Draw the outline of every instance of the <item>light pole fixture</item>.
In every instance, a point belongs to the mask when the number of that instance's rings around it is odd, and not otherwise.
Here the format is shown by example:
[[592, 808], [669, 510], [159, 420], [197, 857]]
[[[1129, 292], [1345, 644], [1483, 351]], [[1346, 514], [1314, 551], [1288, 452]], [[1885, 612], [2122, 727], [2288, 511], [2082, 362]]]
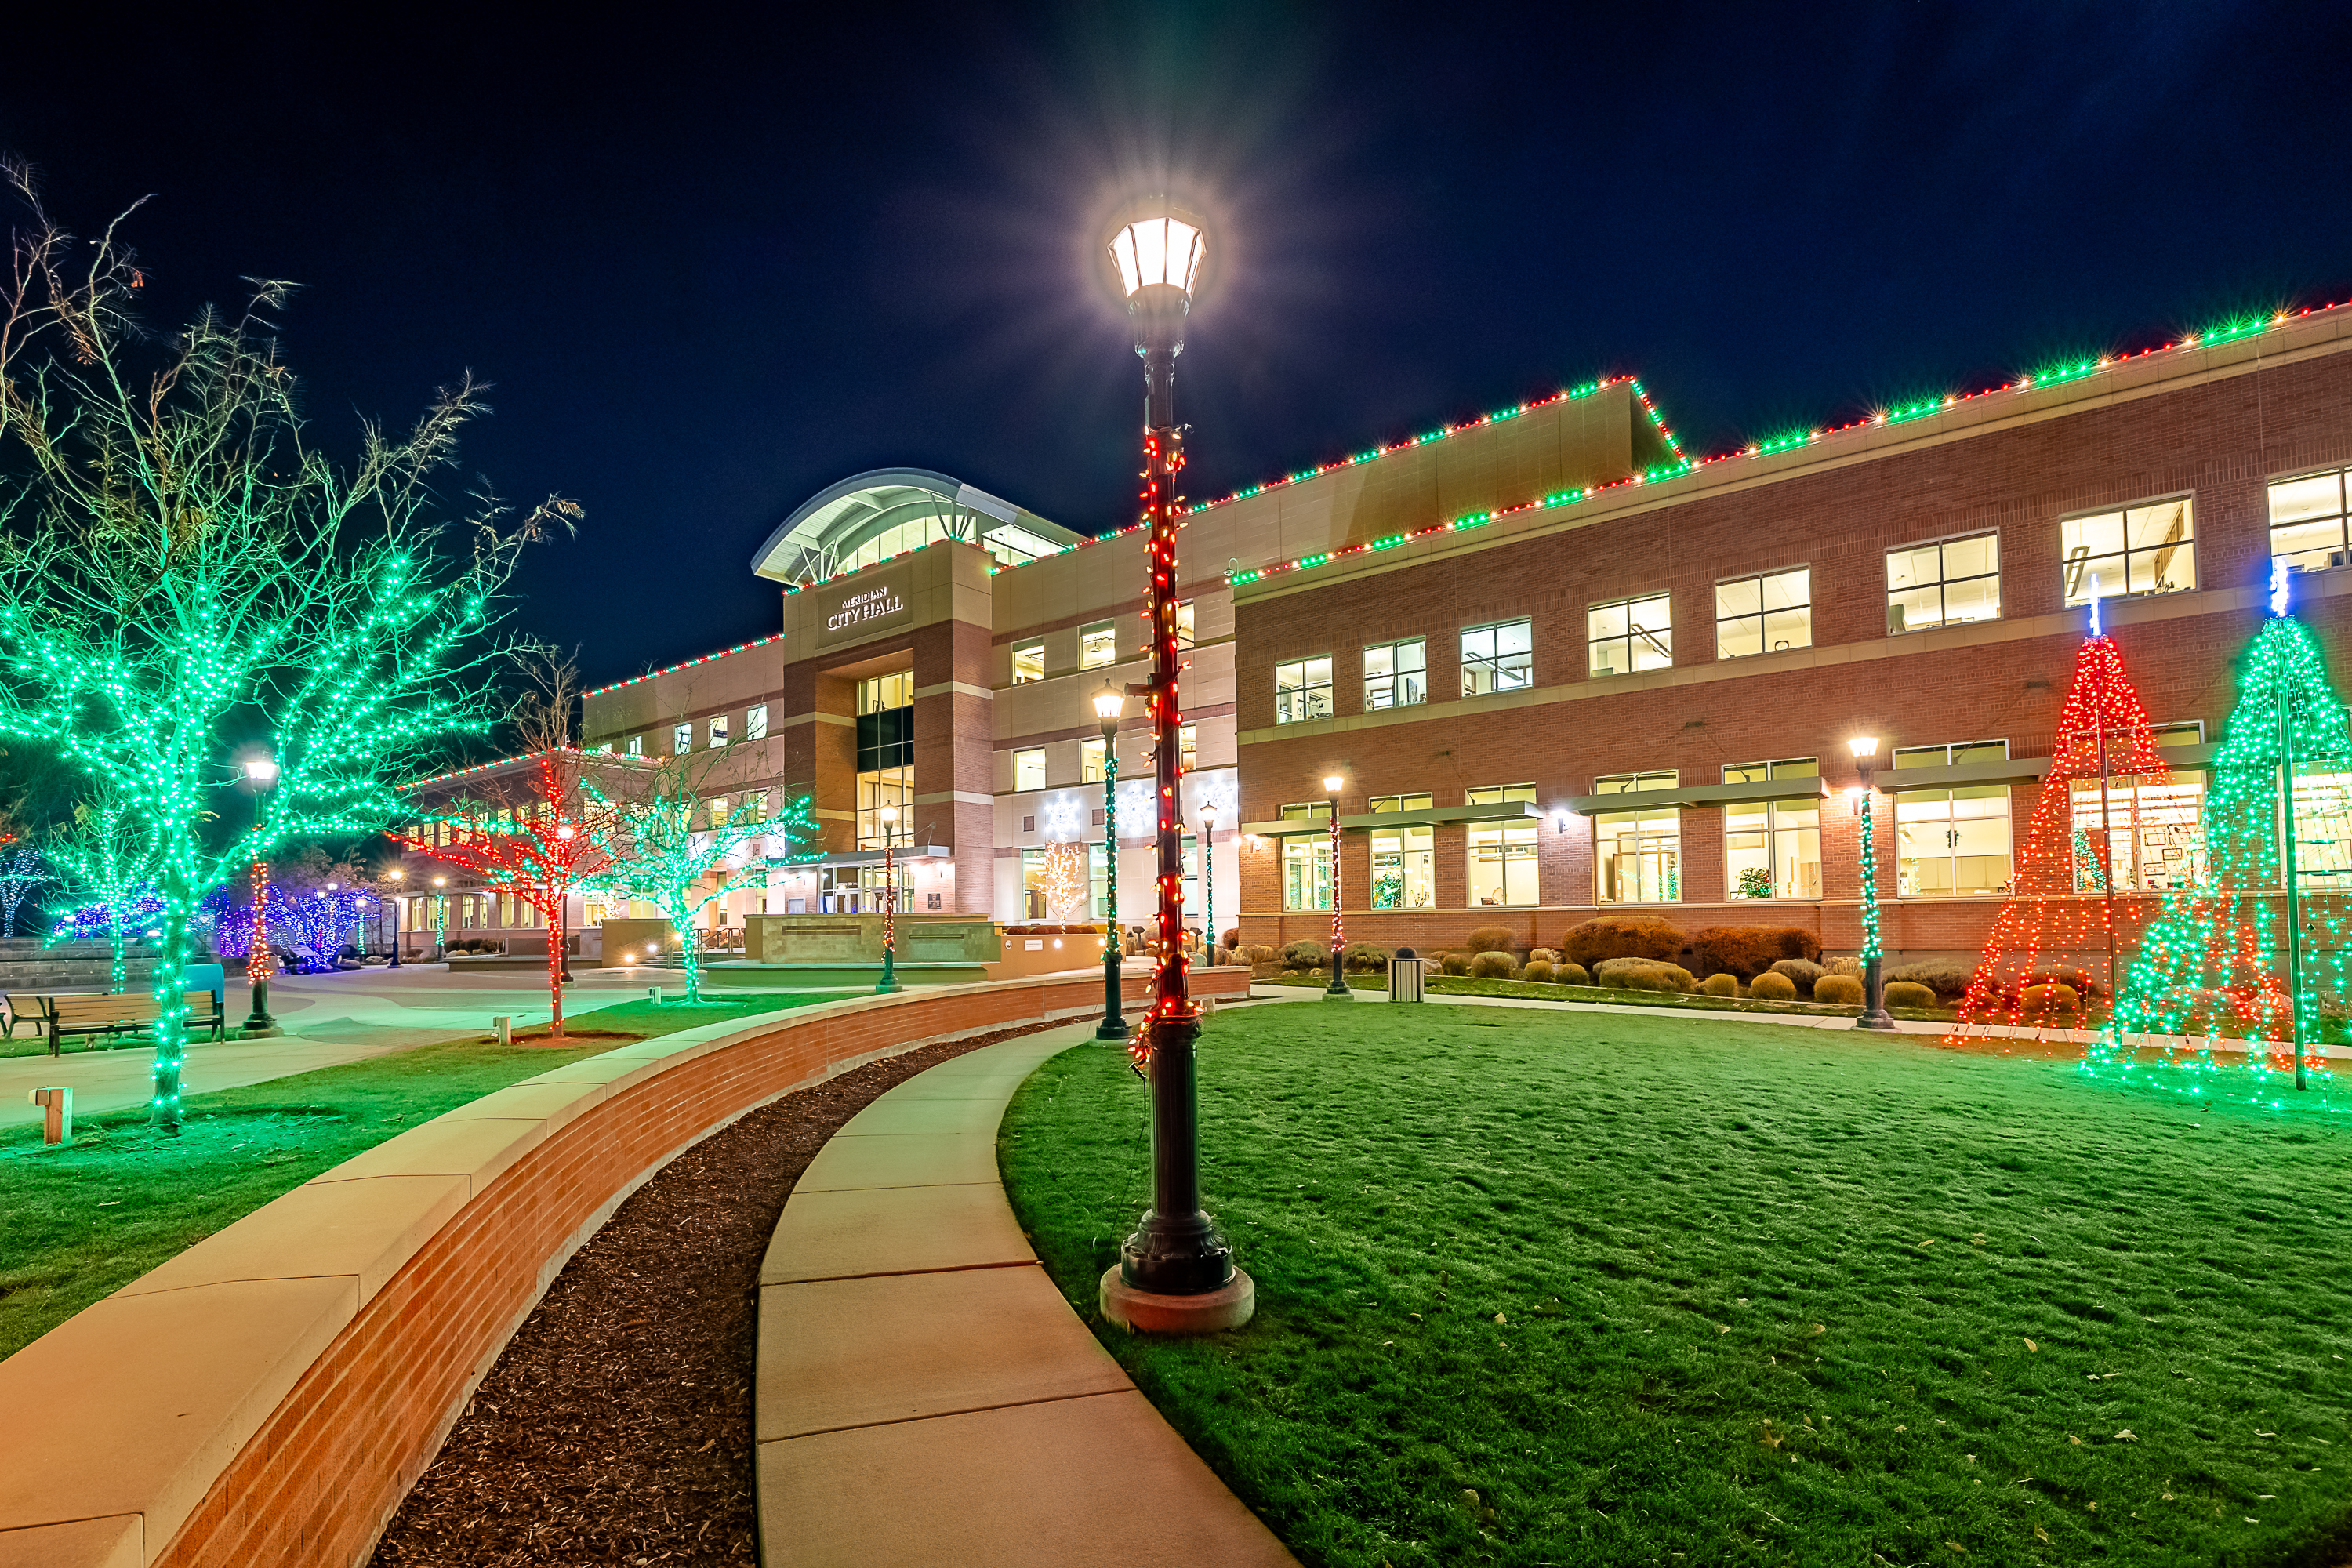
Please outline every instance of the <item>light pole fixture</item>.
[[1864, 966], [1864, 1001], [1856, 1028], [1891, 1030], [1897, 1026], [1885, 1008], [1875, 862], [1873, 832], [1874, 820], [1872, 779], [1879, 745], [1877, 736], [1854, 736], [1848, 743], [1862, 782], [1860, 841], [1861, 907], [1864, 932], [1861, 956]]
[[1201, 1204], [1198, 1175], [1198, 1107], [1194, 1046], [1200, 1030], [1199, 1013], [1190, 999], [1181, 919], [1181, 724], [1176, 476], [1184, 466], [1183, 430], [1175, 415], [1173, 370], [1206, 244], [1200, 224], [1161, 200], [1141, 209], [1108, 237], [1108, 248], [1145, 368], [1143, 514], [1150, 530], [1148, 549], [1150, 674], [1145, 688], [1153, 736], [1158, 956], [1150, 1004], [1129, 1049], [1151, 1087], [1153, 1205], [1122, 1245], [1120, 1261], [1100, 1282], [1101, 1307], [1107, 1320], [1149, 1332], [1204, 1332], [1239, 1326], [1254, 1310], [1254, 1284], [1234, 1264], [1232, 1249]]
[[[250, 1011], [242, 1026], [244, 1034], [254, 1036], [277, 1032], [277, 1023], [268, 1009], [269, 982], [274, 973], [274, 960], [268, 944], [267, 926], [267, 898], [269, 883], [267, 858], [257, 857], [250, 865], [249, 880], [254, 926], [248, 944], [246, 969], [250, 998]], [[247, 759], [242, 765], [243, 775], [256, 796], [256, 828], [258, 833], [268, 796], [281, 772], [277, 760], [264, 755]]]
[[445, 875], [433, 878], [433, 885], [436, 889], [435, 900], [436, 960], [446, 963], [446, 895], [445, 890], [447, 879]]
[[405, 880], [404, 868], [394, 868], [386, 872], [386, 879], [395, 884], [393, 897], [385, 907], [390, 910], [392, 921], [391, 955], [387, 966], [388, 970], [402, 967], [400, 931], [401, 901], [399, 884]]
[[1344, 952], [1345, 942], [1341, 890], [1340, 858], [1339, 795], [1345, 781], [1342, 775], [1331, 774], [1322, 780], [1328, 800], [1330, 879], [1332, 908], [1332, 926], [1330, 941], [1330, 979], [1322, 998], [1326, 1001], [1353, 1001], [1344, 976]]
[[903, 989], [895, 975], [896, 889], [893, 852], [897, 807], [884, 805], [878, 812], [884, 833], [885, 907], [884, 911], [884, 963], [881, 975], [875, 989], [877, 994], [896, 993]]
[[1105, 1011], [1096, 1035], [1097, 1039], [1126, 1041], [1129, 1028], [1122, 1015], [1122, 943], [1118, 921], [1118, 842], [1116, 797], [1118, 765], [1117, 733], [1125, 705], [1124, 696], [1108, 680], [1091, 700], [1100, 726], [1104, 747], [1104, 800], [1107, 903], [1103, 961], [1105, 971]]
[[1213, 839], [1216, 808], [1213, 803], [1203, 801], [1199, 809], [1202, 824], [1199, 845], [1202, 860], [1202, 878], [1203, 889], [1205, 938], [1204, 950], [1209, 963], [1214, 966], [1220, 943], [1213, 913]]

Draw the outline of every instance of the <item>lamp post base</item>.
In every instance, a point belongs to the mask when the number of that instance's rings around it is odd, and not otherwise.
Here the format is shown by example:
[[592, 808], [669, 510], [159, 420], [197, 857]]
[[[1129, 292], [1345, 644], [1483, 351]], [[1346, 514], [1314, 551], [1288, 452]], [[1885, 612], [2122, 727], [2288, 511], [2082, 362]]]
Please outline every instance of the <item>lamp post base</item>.
[[243, 1037], [247, 1038], [277, 1036], [281, 1032], [276, 1020], [268, 1011], [268, 980], [257, 979], [249, 983], [251, 1002], [249, 1015], [240, 1026]]
[[875, 987], [876, 994], [895, 994], [902, 991], [904, 987], [895, 977], [895, 950], [886, 949], [883, 971]]
[[1856, 1018], [1854, 1027], [1860, 1029], [1883, 1030], [1890, 1031], [1897, 1029], [1898, 1024], [1887, 1014], [1883, 1011], [1873, 1014], [1866, 1012]]
[[1319, 994], [1322, 1002], [1353, 1003], [1354, 997], [1351, 989], [1328, 989]]
[[1255, 1315], [1255, 1285], [1248, 1275], [1236, 1268], [1223, 1289], [1194, 1295], [1168, 1295], [1138, 1289], [1125, 1281], [1121, 1266], [1114, 1265], [1104, 1273], [1099, 1283], [1099, 1307], [1105, 1320], [1131, 1331], [1166, 1335], [1198, 1335], [1223, 1331], [1243, 1326]]

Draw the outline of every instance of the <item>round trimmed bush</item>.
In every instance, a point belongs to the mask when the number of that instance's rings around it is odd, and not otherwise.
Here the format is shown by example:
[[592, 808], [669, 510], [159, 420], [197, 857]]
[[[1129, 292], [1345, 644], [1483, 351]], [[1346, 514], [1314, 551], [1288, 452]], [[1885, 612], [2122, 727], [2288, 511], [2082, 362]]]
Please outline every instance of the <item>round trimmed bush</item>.
[[1834, 973], [1822, 976], [1813, 985], [1812, 997], [1816, 1003], [1838, 1005], [1860, 1005], [1864, 998], [1864, 987], [1859, 977], [1849, 974]]
[[1664, 992], [1689, 993], [1695, 988], [1696, 978], [1681, 966], [1654, 960], [1627, 957], [1604, 960], [1597, 967], [1593, 975], [1600, 985]]
[[1462, 976], [1468, 974], [1469, 954], [1456, 952], [1447, 952], [1439, 955], [1440, 967], [1443, 973], [1451, 976]]
[[1483, 926], [1471, 931], [1466, 940], [1466, 947], [1474, 954], [1494, 952], [1507, 952], [1514, 946], [1516, 934], [1512, 928], [1501, 926]]
[[1514, 976], [1516, 966], [1510, 952], [1488, 950], [1475, 952], [1468, 961], [1467, 971], [1471, 977], [1492, 979], [1508, 979]]
[[1550, 961], [1531, 959], [1523, 968], [1520, 978], [1530, 983], [1544, 984], [1554, 983], [1556, 969]]
[[1793, 980], [1786, 973], [1776, 968], [1757, 976], [1748, 987], [1751, 998], [1780, 1001], [1793, 1001], [1797, 995], [1797, 988]]
[[1663, 918], [1644, 916], [1606, 916], [1581, 922], [1566, 932], [1559, 949], [1568, 960], [1591, 970], [1609, 959], [1626, 957], [1670, 960], [1685, 945], [1685, 932]]
[[1564, 962], [1554, 964], [1554, 984], [1585, 986], [1592, 984], [1591, 976], [1584, 967], [1577, 963]]
[[1829, 975], [1851, 977], [1859, 980], [1863, 972], [1861, 961], [1856, 957], [1842, 956], [1822, 960], [1823, 969]]
[[1302, 940], [1290, 942], [1282, 949], [1281, 959], [1286, 968], [1299, 970], [1321, 968], [1328, 963], [1329, 944]]
[[1771, 965], [1769, 972], [1782, 976], [1791, 982], [1800, 996], [1810, 995], [1815, 982], [1826, 972], [1821, 963], [1802, 959], [1783, 959]]
[[2020, 993], [2020, 1011], [2028, 1015], [2074, 1011], [2079, 1005], [2079, 994], [2073, 986], [2054, 982], [2025, 986]]
[[1529, 963], [1538, 962], [1556, 965], [1559, 961], [1559, 954], [1552, 949], [1541, 947], [1531, 949], [1528, 957]]
[[1345, 968], [1351, 972], [1364, 972], [1385, 971], [1391, 962], [1392, 955], [1390, 950], [1371, 944], [1360, 942], [1349, 945], [1344, 954]]
[[1912, 981], [1895, 981], [1885, 984], [1883, 994], [1885, 1006], [1911, 1009], [1933, 1008], [1937, 1005], [1937, 992], [1927, 984]]
[[1940, 996], [1958, 998], [1965, 994], [1974, 974], [1974, 965], [1940, 959], [1906, 964], [1889, 971], [1885, 976], [1890, 984], [1896, 982], [1915, 983], [1926, 986]]
[[1727, 972], [1714, 973], [1699, 983], [1696, 988], [1699, 993], [1717, 997], [1736, 997], [1738, 992], [1738, 982], [1735, 975]]

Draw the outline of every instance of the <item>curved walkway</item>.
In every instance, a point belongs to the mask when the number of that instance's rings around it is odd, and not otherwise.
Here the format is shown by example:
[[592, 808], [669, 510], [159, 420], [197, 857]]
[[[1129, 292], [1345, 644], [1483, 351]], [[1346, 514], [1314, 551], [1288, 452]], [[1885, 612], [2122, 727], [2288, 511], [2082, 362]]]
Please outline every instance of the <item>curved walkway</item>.
[[835, 1134], [794, 1187], [761, 1269], [755, 1425], [762, 1563], [775, 1568], [1097, 1564], [1295, 1568], [1295, 1560], [1160, 1418], [1045, 1277], [1003, 1196], [995, 1153], [998, 1124], [1014, 1089], [1047, 1058], [1092, 1039], [1084, 1024], [1003, 1043], [947, 1062], [886, 1093]]

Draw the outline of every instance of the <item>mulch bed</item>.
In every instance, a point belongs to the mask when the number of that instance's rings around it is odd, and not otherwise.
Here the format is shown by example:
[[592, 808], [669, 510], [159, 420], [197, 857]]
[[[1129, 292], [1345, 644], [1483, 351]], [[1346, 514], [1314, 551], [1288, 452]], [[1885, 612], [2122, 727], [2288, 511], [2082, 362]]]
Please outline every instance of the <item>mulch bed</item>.
[[754, 1111], [682, 1153], [632, 1195], [570, 1261], [488, 1374], [436, 1458], [391, 1521], [370, 1560], [380, 1568], [507, 1568], [528, 1564], [757, 1565], [752, 1422], [758, 1270], [788, 1194], [810, 1161], [847, 1120], [887, 1089], [946, 1059], [1053, 1025], [1033, 1025], [920, 1049], [865, 1066]]

